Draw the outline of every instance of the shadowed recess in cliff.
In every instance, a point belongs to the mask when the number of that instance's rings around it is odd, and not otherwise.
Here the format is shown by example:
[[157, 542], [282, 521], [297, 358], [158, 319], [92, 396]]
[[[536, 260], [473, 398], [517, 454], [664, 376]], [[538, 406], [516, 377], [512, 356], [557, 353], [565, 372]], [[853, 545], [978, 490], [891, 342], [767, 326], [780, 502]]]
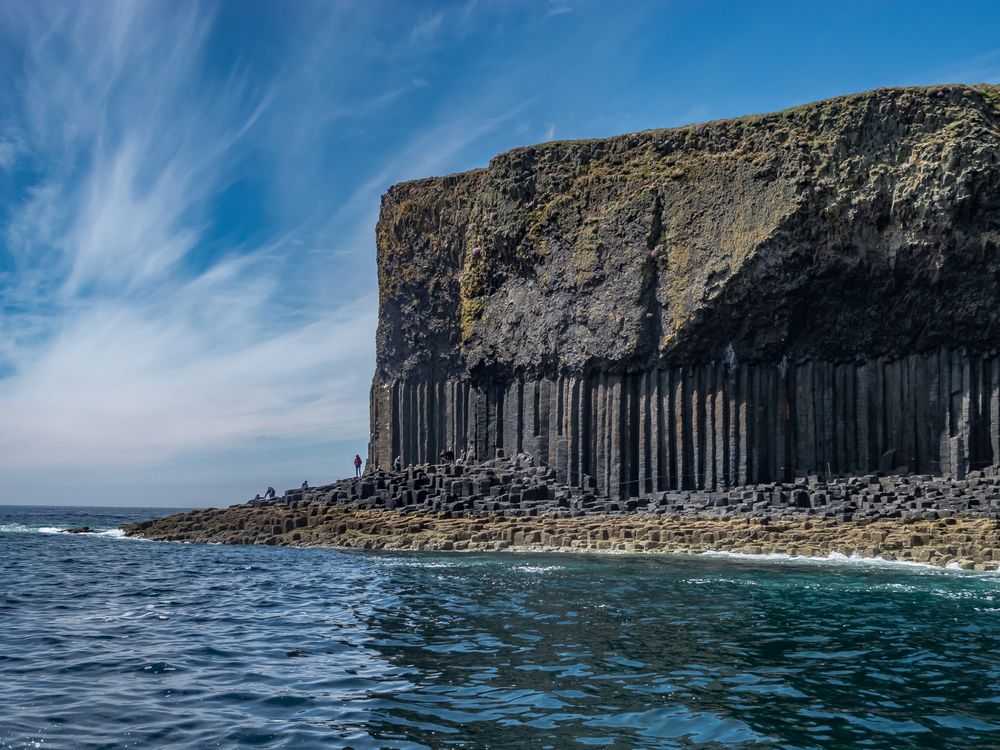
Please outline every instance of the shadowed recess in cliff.
[[800, 472], [846, 473], [880, 468], [958, 474], [999, 458], [996, 358], [1000, 230], [1000, 120], [995, 87], [948, 87], [876, 90], [772, 114], [593, 141], [544, 144], [501, 154], [485, 170], [397, 185], [385, 195], [378, 230], [381, 298], [377, 369], [372, 388], [372, 462], [432, 460], [446, 445], [489, 458], [497, 449], [532, 452], [578, 482], [592, 476], [601, 492], [632, 495], [672, 487], [716, 487], [786, 478]]

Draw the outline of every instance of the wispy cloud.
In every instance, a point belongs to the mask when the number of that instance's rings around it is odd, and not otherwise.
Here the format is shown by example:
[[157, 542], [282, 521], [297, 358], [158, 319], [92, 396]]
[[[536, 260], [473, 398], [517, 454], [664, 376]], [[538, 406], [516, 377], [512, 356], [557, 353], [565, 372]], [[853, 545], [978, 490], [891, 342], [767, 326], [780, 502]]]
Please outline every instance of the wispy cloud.
[[124, 3], [60, 8], [18, 6], [13, 14], [25, 40], [17, 139], [0, 142], [0, 167], [8, 168], [16, 157], [32, 160], [38, 177], [22, 190], [4, 227], [4, 245], [13, 265], [0, 279], [5, 313], [0, 322], [0, 408], [7, 428], [0, 437], [0, 470], [6, 472], [115, 467], [162, 461], [194, 451], [233, 449], [250, 440], [365, 436], [367, 415], [357, 387], [370, 377], [374, 305], [371, 290], [360, 290], [341, 307], [331, 305], [291, 317], [280, 302], [293, 258], [281, 250], [286, 227], [271, 228], [256, 245], [217, 246], [208, 209], [240, 176], [241, 154], [265, 137], [258, 127], [272, 97], [269, 87], [249, 88], [233, 70], [213, 80], [205, 75], [206, 43], [215, 21], [193, 6]]
[[[191, 456], [212, 454], [222, 461], [214, 480], [253, 452], [266, 456], [281, 444], [351, 438], [359, 451], [367, 437], [367, 387], [374, 365], [373, 339], [377, 301], [372, 270], [375, 222], [380, 193], [395, 181], [456, 169], [469, 146], [502, 127], [525, 106], [488, 90], [427, 114], [423, 123], [366, 160], [351, 151], [325, 156], [331, 137], [342, 124], [380, 117], [429, 84], [416, 67], [402, 80], [389, 72], [382, 86], [354, 93], [354, 81], [331, 78], [346, 54], [331, 36], [357, 48], [358, 15], [322, 18], [323, 34], [309, 35], [307, 44], [292, 43], [278, 65], [252, 74], [239, 62], [219, 69], [208, 60], [217, 20], [195, 5], [120, 3], [79, 6], [37, 6], [26, 3], [7, 6], [9, 38], [22, 40], [23, 69], [17, 78], [12, 128], [0, 140], [0, 170], [28, 163], [30, 178], [11, 198], [0, 236], [9, 264], [0, 266], [0, 408], [7, 429], [0, 435], [0, 473], [26, 482], [49, 476], [55, 487], [94, 471], [123, 475], [153, 465], [165, 487], [193, 467]], [[245, 212], [227, 224], [216, 213], [235, 193], [272, 213], [265, 222]], [[432, 45], [448, 19], [437, 11], [412, 27], [414, 47]], [[320, 181], [341, 196], [333, 206], [316, 191]], [[256, 193], [239, 187], [249, 174], [260, 176]]]
[[10, 139], [0, 137], [0, 170], [8, 170], [12, 168], [17, 158], [18, 154], [19, 148], [16, 142]]
[[573, 7], [569, 3], [564, 0], [547, 0], [545, 15], [547, 17], [566, 14], [574, 11]]
[[[935, 76], [934, 81], [944, 83], [993, 83], [1000, 82], [1000, 49], [996, 49], [989, 52], [976, 55], [938, 71]], [[926, 80], [920, 82], [926, 84]]]
[[417, 23], [413, 28], [410, 35], [410, 42], [417, 44], [424, 44], [434, 39], [440, 32], [444, 23], [445, 15], [443, 10], [438, 10], [432, 14], [426, 16]]
[[17, 430], [1, 440], [4, 467], [33, 470], [51, 468], [112, 467], [156, 461], [193, 451], [238, 446], [243, 442], [263, 438], [321, 439], [331, 434], [364, 435], [367, 415], [355, 397], [360, 368], [345, 365], [366, 348], [374, 323], [370, 299], [362, 316], [329, 317], [273, 336], [226, 346], [216, 326], [199, 334], [192, 311], [182, 311], [181, 320], [143, 316], [140, 311], [113, 304], [92, 307], [73, 319], [31, 363], [23, 376], [7, 379], [0, 387], [0, 400], [7, 423]]

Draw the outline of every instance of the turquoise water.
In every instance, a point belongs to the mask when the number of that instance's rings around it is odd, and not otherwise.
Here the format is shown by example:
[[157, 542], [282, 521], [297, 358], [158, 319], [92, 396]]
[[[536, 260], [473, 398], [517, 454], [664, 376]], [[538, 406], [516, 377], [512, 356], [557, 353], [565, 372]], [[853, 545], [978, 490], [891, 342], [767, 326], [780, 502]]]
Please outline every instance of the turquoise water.
[[875, 564], [754, 561], [699, 557], [346, 553], [330, 550], [185, 545], [39, 532], [86, 524], [103, 530], [152, 513], [148, 510], [0, 508], [0, 748], [124, 747], [139, 748], [261, 747], [444, 748], [995, 748], [1000, 746], [1000, 577]]

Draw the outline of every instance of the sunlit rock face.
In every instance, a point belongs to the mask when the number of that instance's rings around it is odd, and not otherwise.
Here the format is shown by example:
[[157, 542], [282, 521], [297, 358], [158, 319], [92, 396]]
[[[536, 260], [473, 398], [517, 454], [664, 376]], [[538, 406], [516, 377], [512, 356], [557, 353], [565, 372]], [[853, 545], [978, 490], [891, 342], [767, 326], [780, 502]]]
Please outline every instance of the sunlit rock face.
[[447, 446], [486, 459], [501, 450], [532, 453], [578, 484], [592, 478], [601, 492], [628, 496], [675, 488], [706, 488], [880, 469], [961, 475], [1000, 459], [1000, 174], [1000, 88], [953, 86], [879, 90], [758, 116], [589, 141], [547, 143], [500, 154], [483, 170], [396, 185], [385, 194], [377, 230], [380, 307], [369, 460], [384, 465], [432, 460]]

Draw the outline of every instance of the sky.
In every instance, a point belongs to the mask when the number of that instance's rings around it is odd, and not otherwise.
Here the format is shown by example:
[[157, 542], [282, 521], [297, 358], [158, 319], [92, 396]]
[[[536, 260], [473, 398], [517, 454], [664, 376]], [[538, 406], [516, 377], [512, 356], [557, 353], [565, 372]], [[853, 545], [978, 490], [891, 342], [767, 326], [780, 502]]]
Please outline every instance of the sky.
[[1000, 81], [1000, 4], [993, 2], [744, 2], [548, 0], [208, 2], [0, 1], [0, 503], [159, 506], [226, 505], [265, 490], [326, 482], [351, 474], [354, 453], [365, 454], [377, 308], [374, 228], [381, 194], [395, 182], [479, 167], [503, 149], [549, 140], [588, 138], [761, 112], [882, 86]]

